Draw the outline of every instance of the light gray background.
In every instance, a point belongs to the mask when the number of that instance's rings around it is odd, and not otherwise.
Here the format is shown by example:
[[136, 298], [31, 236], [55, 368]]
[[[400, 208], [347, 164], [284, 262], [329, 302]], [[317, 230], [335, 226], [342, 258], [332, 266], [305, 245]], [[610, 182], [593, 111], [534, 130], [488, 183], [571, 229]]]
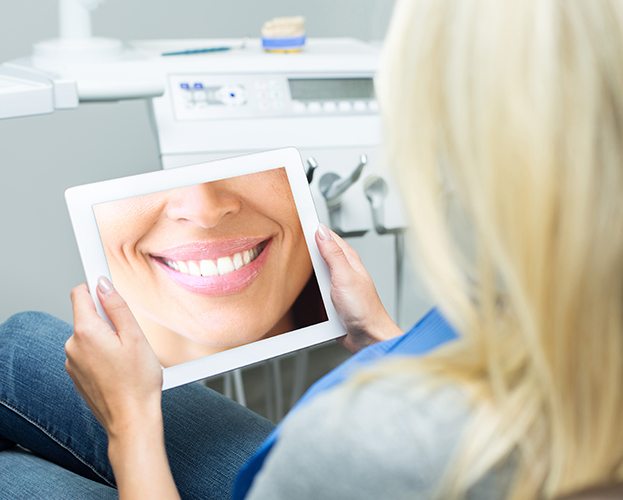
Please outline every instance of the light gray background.
[[[147, 104], [141, 101], [119, 103], [81, 105], [78, 109], [43, 116], [0, 121], [0, 226], [1, 230], [0, 277], [0, 321], [17, 311], [28, 310], [44, 310], [67, 320], [71, 318], [69, 290], [84, 279], [62, 193], [68, 186], [160, 169], [156, 141], [148, 119]], [[379, 40], [383, 38], [393, 5], [392, 0], [278, 0], [217, 2], [206, 0], [108, 0], [93, 15], [95, 34], [126, 40], [148, 38], [184, 38], [256, 36], [262, 23], [273, 16], [302, 14], [306, 17], [308, 36], [351, 36], [366, 40]], [[17, 2], [4, 2], [0, 19], [0, 62], [30, 54], [32, 43], [57, 35], [57, 2], [52, 0], [21, 0]]]

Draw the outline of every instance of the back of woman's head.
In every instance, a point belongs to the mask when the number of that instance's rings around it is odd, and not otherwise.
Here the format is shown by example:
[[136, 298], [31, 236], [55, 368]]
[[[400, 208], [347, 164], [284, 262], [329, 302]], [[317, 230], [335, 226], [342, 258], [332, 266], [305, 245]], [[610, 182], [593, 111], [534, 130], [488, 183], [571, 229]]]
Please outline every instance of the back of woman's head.
[[385, 119], [390, 158], [405, 195], [405, 203], [412, 217], [414, 246], [419, 256], [419, 263], [437, 303], [462, 334], [463, 340], [431, 357], [428, 367], [470, 386], [475, 402], [475, 421], [458, 453], [452, 489], [460, 494], [513, 450], [519, 467], [513, 490], [514, 498], [547, 497], [621, 476], [623, 455], [623, 175], [623, 0], [399, 0], [388, 36], [378, 86]]

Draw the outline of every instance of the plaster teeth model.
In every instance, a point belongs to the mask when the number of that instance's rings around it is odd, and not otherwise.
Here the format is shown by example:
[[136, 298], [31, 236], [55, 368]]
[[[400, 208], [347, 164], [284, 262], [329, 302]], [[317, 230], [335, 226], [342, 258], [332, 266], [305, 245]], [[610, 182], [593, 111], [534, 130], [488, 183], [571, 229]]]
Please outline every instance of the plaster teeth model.
[[280, 17], [269, 20], [263, 26], [261, 31], [262, 37], [262, 45], [265, 51], [279, 53], [298, 52], [302, 51], [306, 41], [305, 30], [305, 19], [301, 16], [293, 17]]

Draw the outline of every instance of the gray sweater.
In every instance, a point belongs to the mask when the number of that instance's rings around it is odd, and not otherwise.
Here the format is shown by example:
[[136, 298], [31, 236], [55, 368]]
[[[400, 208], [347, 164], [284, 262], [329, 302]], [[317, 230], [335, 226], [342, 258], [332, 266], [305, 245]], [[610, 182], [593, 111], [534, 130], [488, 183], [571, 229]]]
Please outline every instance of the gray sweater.
[[[399, 375], [391, 378], [382, 378], [355, 389], [344, 385], [321, 395], [286, 420], [280, 437], [257, 477], [247, 498], [251, 500], [364, 499], [432, 499], [471, 415], [467, 400], [457, 387], [447, 385], [429, 389], [413, 375]], [[482, 500], [503, 499], [511, 474], [511, 467], [503, 467], [484, 478], [470, 490], [468, 498]]]

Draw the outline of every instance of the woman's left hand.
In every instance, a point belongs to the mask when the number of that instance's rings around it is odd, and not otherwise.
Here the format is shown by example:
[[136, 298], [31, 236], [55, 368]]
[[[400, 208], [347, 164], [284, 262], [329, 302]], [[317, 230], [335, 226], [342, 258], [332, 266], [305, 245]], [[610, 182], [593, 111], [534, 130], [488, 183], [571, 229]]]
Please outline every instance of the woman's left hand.
[[101, 278], [96, 289], [99, 299], [114, 328], [98, 315], [86, 285], [81, 285], [73, 289], [71, 294], [74, 316], [74, 334], [65, 344], [67, 372], [101, 424], [105, 427], [111, 439], [123, 438], [143, 427], [150, 427], [146, 420], [151, 418], [157, 426], [162, 423], [161, 404], [162, 371], [158, 360], [126, 303], [107, 278]]

